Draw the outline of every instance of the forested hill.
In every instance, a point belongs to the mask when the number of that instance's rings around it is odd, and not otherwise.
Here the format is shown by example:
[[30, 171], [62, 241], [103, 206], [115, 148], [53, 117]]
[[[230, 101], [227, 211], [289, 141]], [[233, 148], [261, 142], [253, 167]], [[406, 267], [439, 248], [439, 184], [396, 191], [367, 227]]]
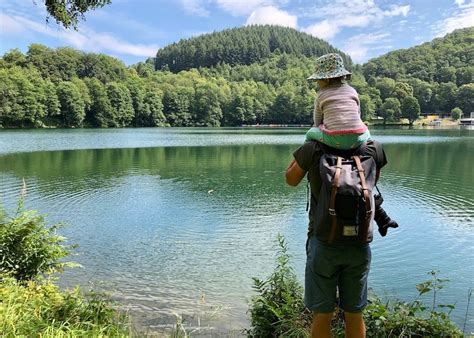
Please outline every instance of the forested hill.
[[284, 53], [297, 56], [318, 56], [332, 52], [340, 53], [344, 57], [346, 64], [350, 65], [351, 61], [349, 56], [322, 40], [290, 28], [265, 25], [267, 26], [251, 26], [229, 29], [179, 41], [161, 49], [157, 52], [155, 63], [155, 70], [169, 70], [173, 72], [194, 68], [215, 66], [219, 63], [225, 63], [232, 66], [237, 65], [247, 65], [261, 61], [275, 53]]
[[[0, 57], [0, 127], [87, 127], [172, 126], [235, 126], [259, 124], [311, 124], [316, 84], [305, 79], [314, 71], [316, 57], [336, 49], [324, 42], [287, 28], [266, 26], [238, 28], [191, 39], [165, 48], [174, 49], [174, 67], [184, 67], [190, 55], [199, 54], [201, 63], [187, 64], [193, 69], [172, 72], [163, 67], [157, 70], [152, 59], [128, 67], [119, 60], [103, 54], [86, 53], [66, 47], [53, 49], [33, 43], [26, 53], [14, 49]], [[359, 93], [362, 118], [368, 121], [376, 115], [387, 121], [398, 121], [403, 117], [412, 122], [421, 114], [468, 114], [474, 110], [473, 28], [456, 31], [441, 39], [410, 49], [393, 52], [369, 62], [365, 66], [352, 65], [353, 74], [350, 83]]]
[[[401, 84], [405, 84], [405, 91], [416, 97], [421, 109], [421, 113], [428, 114], [433, 113], [444, 114], [449, 113], [456, 107], [461, 109], [467, 115], [474, 110], [474, 27], [456, 30], [442, 38], [438, 38], [424, 44], [407, 49], [400, 49], [371, 60], [363, 66], [363, 73], [365, 78], [370, 86], [379, 89], [381, 98], [385, 101], [390, 97], [394, 97]], [[388, 105], [394, 103], [389, 100]]]
[[402, 49], [390, 52], [380, 57], [371, 60], [363, 66], [363, 72], [366, 78], [375, 77], [388, 77], [396, 80], [400, 80], [411, 77], [424, 81], [441, 83], [452, 82], [460, 86], [472, 82], [474, 74], [474, 27], [460, 29], [441, 38], [438, 38], [424, 44], [407, 49]]

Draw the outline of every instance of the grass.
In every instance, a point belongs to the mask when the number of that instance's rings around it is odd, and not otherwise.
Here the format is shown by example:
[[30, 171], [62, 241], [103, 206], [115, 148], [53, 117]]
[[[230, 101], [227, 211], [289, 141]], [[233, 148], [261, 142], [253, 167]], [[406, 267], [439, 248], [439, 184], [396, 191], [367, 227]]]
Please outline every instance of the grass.
[[0, 330], [4, 337], [31, 336], [54, 337], [77, 337], [81, 336], [94, 337], [118, 337], [129, 336], [130, 331], [126, 314], [121, 314], [113, 308], [112, 304], [104, 295], [96, 293], [83, 294], [79, 287], [69, 291], [61, 291], [51, 280], [20, 282], [12, 278], [6, 278], [2, 280], [0, 291]]

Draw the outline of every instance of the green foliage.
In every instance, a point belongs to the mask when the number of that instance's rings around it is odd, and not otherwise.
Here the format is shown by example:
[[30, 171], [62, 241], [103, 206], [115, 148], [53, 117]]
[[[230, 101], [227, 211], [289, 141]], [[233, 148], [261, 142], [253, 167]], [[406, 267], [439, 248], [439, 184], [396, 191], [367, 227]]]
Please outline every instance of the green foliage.
[[456, 121], [460, 119], [461, 118], [463, 113], [461, 109], [458, 107], [456, 107], [451, 110], [451, 116], [452, 120]]
[[49, 226], [45, 224], [44, 217], [33, 211], [23, 211], [21, 199], [14, 217], [8, 217], [4, 211], [0, 209], [0, 331], [4, 337], [26, 336], [31, 337], [41, 336], [46, 337], [75, 337], [124, 336], [129, 335], [127, 316], [116, 311], [106, 295], [90, 292], [84, 295], [78, 287], [71, 291], [62, 292], [49, 278], [41, 278], [62, 271], [66, 267], [78, 266], [62, 260], [70, 253], [72, 246], [64, 246], [65, 238], [55, 233], [61, 224]]
[[254, 283], [253, 288], [258, 294], [252, 298], [249, 311], [251, 319], [251, 327], [248, 332], [249, 336], [262, 337], [299, 337], [308, 335], [307, 328], [310, 324], [311, 318], [311, 314], [305, 311], [305, 307], [303, 302], [302, 287], [289, 263], [290, 258], [286, 242], [282, 235], [278, 235], [277, 239], [278, 245], [278, 252], [276, 261], [277, 265], [273, 273], [265, 280], [254, 278]]
[[0, 286], [0, 330], [5, 337], [16, 337], [20, 336], [33, 337], [117, 337], [130, 336], [127, 316], [118, 312], [113, 308], [111, 303], [105, 295], [91, 292], [84, 295], [78, 287], [71, 291], [63, 292], [49, 280], [41, 283], [34, 281], [29, 281], [25, 283], [20, 283], [11, 278], [4, 278]]
[[384, 123], [387, 121], [394, 121], [399, 119], [401, 111], [400, 109], [401, 107], [399, 100], [396, 98], [390, 97], [385, 100], [385, 101], [382, 105], [380, 111], [380, 116], [384, 118]]
[[111, 0], [65, 0], [61, 1], [55, 0], [44, 0], [46, 8], [49, 15], [54, 18], [57, 22], [62, 24], [66, 28], [72, 27], [76, 28], [79, 19], [84, 19], [84, 13], [90, 10], [102, 7], [106, 5], [111, 3]]
[[134, 117], [133, 104], [131, 96], [129, 91], [125, 84], [113, 82], [106, 84], [106, 89], [109, 100], [110, 100], [111, 110], [113, 112], [113, 116], [111, 120], [109, 126], [118, 127], [124, 127], [130, 125]]
[[420, 296], [427, 294], [432, 293], [433, 297], [432, 305], [430, 311], [420, 300], [416, 300], [409, 302], [395, 300], [384, 302], [376, 296], [372, 298], [364, 313], [368, 337], [463, 337], [461, 330], [449, 319], [449, 315], [454, 308], [453, 304], [436, 304], [436, 298], [438, 291], [442, 289], [449, 279], [438, 278], [438, 271], [432, 271], [428, 273], [432, 278], [416, 286]]
[[370, 96], [366, 94], [363, 94], [359, 96], [360, 105], [361, 117], [363, 121], [369, 121], [374, 115], [376, 107], [375, 103], [372, 100]]
[[[105, 55], [81, 52], [67, 47], [54, 49], [38, 44], [32, 44], [25, 56], [18, 50], [11, 50], [0, 59], [0, 125], [4, 127], [31, 127], [54, 126], [64, 127], [191, 126], [236, 126], [254, 124], [311, 124], [316, 86], [305, 79], [314, 71], [315, 57], [325, 53], [338, 51], [325, 42], [289, 28], [270, 26], [253, 26], [226, 30], [189, 39], [160, 49], [157, 56], [127, 68], [121, 61]], [[449, 112], [457, 106], [467, 113], [474, 111], [474, 68], [470, 63], [468, 46], [474, 32], [472, 28], [456, 31], [443, 38], [411, 49], [390, 53], [383, 57], [372, 60], [363, 66], [353, 65], [348, 57], [343, 54], [347, 66], [354, 72], [350, 83], [359, 93], [363, 121], [375, 115], [383, 116], [384, 121], [398, 121], [403, 113], [412, 123], [417, 118], [416, 105], [412, 99], [406, 100], [408, 110], [400, 109], [406, 98], [413, 97], [418, 101], [420, 114]], [[155, 72], [153, 64], [160, 70]]]
[[[474, 67], [472, 63], [472, 45], [474, 41], [474, 27], [457, 30], [445, 36], [412, 48], [394, 51], [380, 57], [372, 59], [363, 66], [363, 72], [366, 78], [380, 90], [382, 99], [386, 99], [391, 96], [403, 101], [404, 96], [413, 96], [417, 98], [422, 113], [447, 113], [457, 105], [466, 112], [464, 105], [469, 105], [465, 95], [457, 94], [463, 85], [472, 85], [474, 74]], [[402, 98], [403, 92], [397, 90], [392, 92], [395, 82], [403, 82], [409, 84], [413, 90], [413, 94], [407, 92]], [[456, 98], [461, 101], [455, 103]]]
[[470, 83], [468, 84], [462, 85], [459, 89], [457, 94], [456, 105], [465, 113], [469, 115], [470, 112], [474, 112], [474, 83]]
[[418, 102], [416, 98], [412, 96], [407, 96], [402, 100], [401, 107], [401, 116], [408, 119], [409, 120], [409, 124], [412, 125], [415, 120], [419, 117], [420, 113], [420, 107]]
[[58, 84], [57, 89], [57, 94], [60, 105], [60, 109], [63, 120], [64, 126], [71, 127], [78, 127], [82, 126], [83, 121], [85, 117], [85, 104], [84, 99], [79, 88], [72, 82], [68, 81], [63, 81]]
[[0, 249], [1, 253], [0, 268], [0, 275], [6, 275], [11, 276], [20, 281], [33, 280], [41, 274], [50, 274], [63, 271], [66, 266], [75, 266], [74, 264], [61, 261], [61, 259], [67, 256], [73, 247], [63, 245], [66, 239], [55, 232], [62, 224], [56, 224], [52, 226], [47, 226], [43, 216], [33, 211], [23, 211], [20, 203], [18, 209], [13, 217], [9, 217], [3, 212], [0, 213]]
[[[223, 31], [206, 34], [190, 39], [185, 39], [160, 49], [157, 53], [155, 61], [155, 70], [169, 70], [176, 72], [193, 68], [217, 66], [221, 62], [230, 65], [247, 65], [259, 62], [273, 54], [284, 53], [299, 56], [317, 56], [331, 52], [336, 52], [342, 55], [346, 64], [351, 65], [350, 58], [324, 41], [291, 28], [265, 25], [266, 26], [251, 26], [229, 29]], [[283, 69], [286, 65], [284, 60], [280, 60], [279, 67]]]
[[[261, 337], [309, 337], [312, 316], [309, 312], [305, 311], [302, 288], [289, 264], [289, 258], [287, 246], [283, 237], [278, 235], [278, 248], [277, 265], [273, 273], [264, 281], [254, 278], [254, 288], [257, 293], [251, 300], [249, 311], [251, 316], [251, 327], [247, 332], [250, 336]], [[370, 296], [369, 304], [364, 311], [364, 315], [367, 337], [387, 338], [404, 337], [463, 337], [461, 330], [448, 318], [455, 305], [449, 304], [437, 304], [437, 294], [448, 280], [443, 278], [439, 278], [438, 271], [429, 271], [430, 279], [416, 286], [420, 296], [432, 294], [432, 303], [429, 309], [419, 299], [409, 302], [398, 300], [384, 301], [376, 296]], [[332, 322], [332, 332], [334, 337], [344, 337], [344, 315], [338, 308]]]

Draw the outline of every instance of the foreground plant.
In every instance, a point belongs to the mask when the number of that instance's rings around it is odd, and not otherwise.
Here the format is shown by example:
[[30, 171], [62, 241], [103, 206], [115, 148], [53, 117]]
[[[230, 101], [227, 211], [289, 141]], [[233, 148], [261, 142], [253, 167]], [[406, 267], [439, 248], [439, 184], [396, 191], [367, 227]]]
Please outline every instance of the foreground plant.
[[22, 201], [20, 200], [16, 213], [11, 218], [1, 209], [0, 214], [0, 274], [11, 276], [20, 281], [25, 281], [34, 279], [39, 276], [45, 274], [50, 274], [63, 271], [65, 267], [73, 267], [79, 265], [69, 262], [59, 261], [69, 255], [74, 246], [70, 246], [64, 245], [66, 238], [57, 234], [57, 230], [63, 225], [59, 223], [51, 226], [46, 225], [45, 220], [43, 215], [39, 215], [36, 211], [25, 211], [22, 207]]
[[[251, 328], [247, 332], [249, 336], [258, 337], [310, 337], [311, 314], [306, 311], [303, 301], [303, 288], [297, 279], [293, 270], [289, 265], [289, 257], [287, 246], [283, 237], [279, 235], [277, 239], [278, 245], [277, 265], [273, 273], [265, 280], [254, 278], [254, 289], [258, 294], [252, 298], [250, 305]], [[392, 300], [384, 301], [376, 296], [371, 296], [364, 312], [367, 333], [367, 337], [385, 338], [404, 337], [463, 337], [462, 331], [451, 321], [449, 316], [455, 305], [449, 304], [437, 304], [437, 294], [448, 280], [438, 277], [438, 271], [429, 271], [430, 279], [416, 286], [420, 296], [432, 293], [432, 301], [429, 307], [425, 306], [419, 299], [409, 302], [398, 300]], [[341, 309], [336, 309], [332, 325], [332, 332], [334, 337], [344, 337], [344, 320]]]
[[12, 278], [7, 278], [2, 281], [0, 288], [0, 331], [4, 337], [13, 337], [22, 336], [33, 337], [37, 336], [58, 337], [85, 336], [89, 337], [106, 336], [128, 336], [129, 332], [126, 315], [118, 313], [112, 306], [111, 302], [103, 294], [91, 293], [84, 295], [78, 287], [71, 291], [62, 292], [58, 287], [48, 280], [42, 282], [32, 281], [21, 283]]
[[307, 328], [310, 324], [311, 320], [311, 314], [305, 310], [303, 299], [303, 289], [290, 265], [290, 258], [286, 242], [283, 236], [279, 234], [277, 238], [277, 256], [276, 261], [277, 265], [273, 273], [265, 280], [261, 280], [257, 278], [253, 278], [254, 282], [253, 288], [257, 292], [256, 296], [252, 297], [249, 311], [251, 319], [251, 328], [247, 332], [250, 336], [261, 337], [293, 337], [308, 336]]
[[2, 337], [15, 337], [19, 336], [34, 337], [70, 337], [129, 336], [128, 317], [114, 309], [112, 302], [103, 294], [92, 292], [83, 294], [78, 286], [73, 291], [61, 291], [53, 282], [52, 273], [62, 272], [65, 267], [79, 265], [60, 261], [69, 254], [72, 247], [64, 245], [66, 239], [55, 232], [61, 224], [47, 226], [43, 216], [31, 211], [23, 211], [21, 200], [14, 217], [9, 217], [0, 208], [0, 330]]

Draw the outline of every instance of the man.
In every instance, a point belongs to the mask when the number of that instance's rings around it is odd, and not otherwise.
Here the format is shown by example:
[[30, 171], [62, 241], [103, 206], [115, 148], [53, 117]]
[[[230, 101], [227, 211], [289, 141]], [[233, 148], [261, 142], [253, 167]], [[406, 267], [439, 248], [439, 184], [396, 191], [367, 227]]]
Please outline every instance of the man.
[[[319, 171], [320, 158], [324, 152], [347, 158], [354, 155], [364, 155], [373, 157], [376, 165], [376, 181], [380, 174], [380, 169], [387, 163], [385, 154], [380, 144], [375, 141], [369, 141], [355, 150], [337, 150], [315, 141], [310, 141], [305, 143], [293, 153], [294, 158], [291, 162], [286, 172], [286, 182], [291, 186], [297, 186], [307, 174], [311, 188], [311, 199], [309, 215], [309, 228], [307, 246], [307, 259], [305, 275], [305, 306], [313, 312], [313, 320], [311, 330], [312, 337], [322, 338], [331, 337], [331, 323], [336, 301], [336, 290], [338, 290], [341, 303], [341, 307], [344, 311], [346, 337], [353, 338], [365, 337], [365, 325], [363, 320], [362, 311], [367, 303], [367, 279], [370, 266], [371, 254], [369, 244], [362, 245], [330, 244], [315, 235], [318, 229], [314, 229], [317, 202], [321, 186], [321, 177]], [[372, 227], [370, 227], [368, 237], [368, 243], [372, 240]]]

